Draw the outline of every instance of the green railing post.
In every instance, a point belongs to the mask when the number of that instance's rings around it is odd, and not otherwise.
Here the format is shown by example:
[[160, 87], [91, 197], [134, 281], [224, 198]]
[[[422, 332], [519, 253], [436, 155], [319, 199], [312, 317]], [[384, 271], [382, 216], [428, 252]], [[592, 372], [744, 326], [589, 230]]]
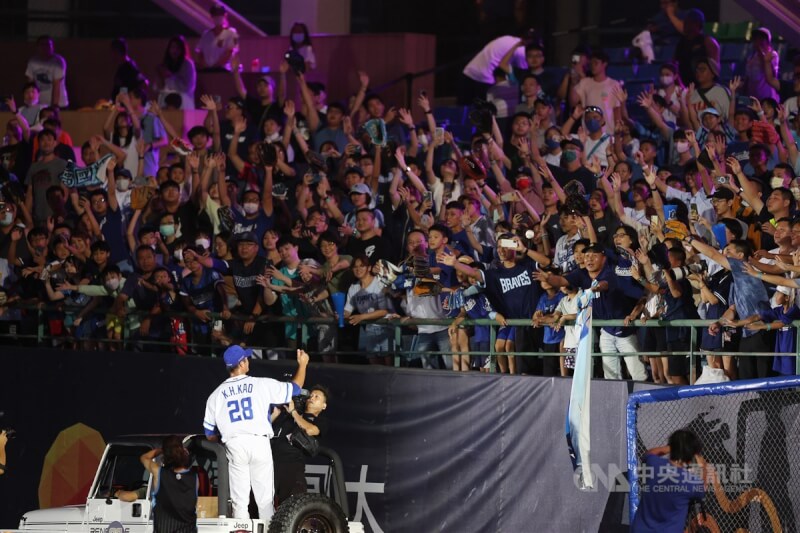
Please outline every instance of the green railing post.
[[304, 322], [300, 324], [300, 348], [305, 350], [308, 345], [308, 331], [307, 324]]
[[44, 334], [44, 325], [43, 314], [44, 314], [42, 309], [37, 309], [37, 345], [41, 345], [43, 340]]
[[122, 337], [123, 347], [128, 345], [130, 341], [130, 330], [129, 325], [128, 314], [122, 318], [123, 329], [122, 333]]
[[395, 348], [394, 367], [400, 367], [401, 358], [402, 342], [402, 324], [398, 321], [393, 321]]
[[490, 325], [490, 329], [489, 356], [489, 373], [496, 373], [496, 358], [494, 354], [496, 339], [496, 327], [494, 323]]
[[696, 374], [695, 357], [695, 353], [694, 348], [696, 340], [696, 328], [692, 327], [690, 329], [690, 344], [689, 348], [690, 364], [690, 384], [694, 384], [697, 378]]
[[796, 330], [795, 349], [796, 353], [796, 374], [800, 376], [800, 327], [797, 327]]

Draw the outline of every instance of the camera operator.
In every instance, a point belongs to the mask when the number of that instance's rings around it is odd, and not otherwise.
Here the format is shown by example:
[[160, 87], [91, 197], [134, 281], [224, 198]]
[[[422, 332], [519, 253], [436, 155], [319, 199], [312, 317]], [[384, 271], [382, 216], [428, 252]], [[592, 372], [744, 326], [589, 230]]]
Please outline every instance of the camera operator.
[[302, 429], [309, 436], [316, 439], [327, 433], [327, 420], [320, 416], [327, 407], [329, 392], [327, 388], [321, 385], [316, 385], [309, 389], [310, 394], [307, 398], [303, 396], [294, 397], [293, 401], [273, 411], [271, 419], [275, 434], [271, 441], [275, 476], [275, 493], [278, 505], [294, 494], [304, 494], [307, 490], [305, 475], [305, 465], [306, 455], [301, 447], [292, 438], [292, 434]]
[[2, 430], [0, 433], [0, 475], [4, 475], [6, 468], [6, 445], [8, 441], [9, 436], [7, 430]]

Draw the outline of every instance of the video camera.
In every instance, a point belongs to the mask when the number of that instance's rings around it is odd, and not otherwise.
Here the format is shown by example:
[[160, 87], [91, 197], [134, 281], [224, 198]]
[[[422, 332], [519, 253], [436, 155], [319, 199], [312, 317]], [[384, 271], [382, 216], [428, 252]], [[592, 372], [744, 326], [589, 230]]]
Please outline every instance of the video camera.
[[295, 74], [295, 75], [304, 74], [306, 69], [306, 65], [305, 60], [299, 52], [295, 50], [289, 50], [284, 54], [284, 58], [289, 66]]
[[306, 405], [308, 400], [310, 396], [310, 391], [306, 389], [301, 389], [301, 393], [298, 395], [292, 397], [292, 401], [294, 404], [295, 408], [300, 414], [304, 414], [306, 409]]

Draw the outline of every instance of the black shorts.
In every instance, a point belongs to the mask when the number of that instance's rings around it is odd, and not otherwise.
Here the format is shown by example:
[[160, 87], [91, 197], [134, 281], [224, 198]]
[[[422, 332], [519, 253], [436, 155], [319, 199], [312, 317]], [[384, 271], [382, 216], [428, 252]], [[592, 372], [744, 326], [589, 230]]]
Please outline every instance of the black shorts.
[[307, 487], [305, 479], [305, 463], [275, 461], [274, 466], [275, 496], [278, 505], [293, 495], [307, 493]]
[[663, 352], [667, 350], [666, 336], [666, 332], [664, 328], [650, 327], [652, 328], [642, 328], [644, 331], [642, 341], [642, 351], [647, 352]]
[[[681, 355], [670, 355], [668, 358], [668, 376], [688, 376], [690, 367], [688, 355], [683, 354]], [[687, 352], [689, 349], [689, 340], [682, 340], [680, 341], [671, 341], [666, 343], [668, 351], [673, 352]]]

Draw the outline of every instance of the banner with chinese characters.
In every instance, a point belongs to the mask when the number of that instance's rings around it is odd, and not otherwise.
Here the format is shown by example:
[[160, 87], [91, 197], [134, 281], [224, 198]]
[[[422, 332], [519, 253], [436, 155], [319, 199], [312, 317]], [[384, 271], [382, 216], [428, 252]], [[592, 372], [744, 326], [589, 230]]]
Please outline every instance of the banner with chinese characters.
[[[329, 433], [322, 443], [338, 452], [343, 461], [350, 515], [374, 533], [412, 531], [530, 531], [534, 522], [538, 531], [627, 531], [625, 455], [625, 405], [631, 384], [623, 382], [597, 381], [592, 383], [592, 465], [588, 465], [596, 481], [593, 491], [579, 491], [563, 442], [564, 414], [570, 394], [571, 379], [511, 376], [311, 363], [305, 388], [321, 382], [332, 391], [324, 416], [329, 419]], [[8, 468], [0, 483], [5, 505], [0, 506], [0, 527], [16, 528], [23, 513], [41, 506], [80, 502], [85, 496], [85, 476], [94, 474], [103, 440], [123, 434], [201, 433], [206, 396], [227, 376], [221, 359], [174, 356], [170, 354], [78, 352], [3, 347], [3, 385], [0, 389], [0, 424], [16, 428], [18, 436], [8, 444]], [[250, 374], [290, 380], [296, 365], [288, 360], [276, 363], [253, 361]], [[311, 491], [326, 487], [329, 471], [316, 463], [307, 467], [307, 480]], [[43, 487], [60, 497], [42, 496]]]

